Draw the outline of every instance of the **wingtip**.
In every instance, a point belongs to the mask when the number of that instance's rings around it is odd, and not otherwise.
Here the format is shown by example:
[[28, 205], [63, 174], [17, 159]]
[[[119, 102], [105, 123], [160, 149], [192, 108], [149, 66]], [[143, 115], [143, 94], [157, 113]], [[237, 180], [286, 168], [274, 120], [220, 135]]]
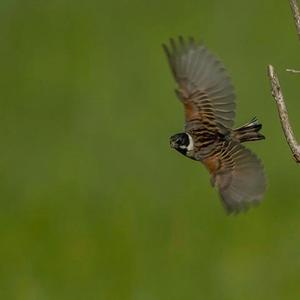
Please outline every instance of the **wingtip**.
[[178, 38], [179, 42], [183, 47], [185, 45], [185, 41], [182, 35], [179, 35]]
[[[205, 44], [203, 40], [201, 39], [200, 38], [198, 42], [194, 37], [190, 36], [189, 35], [186, 39], [182, 36], [184, 35], [178, 35], [178, 37], [174, 39], [173, 37], [169, 38], [170, 49], [171, 48], [175, 53], [178, 49], [178, 46], [181, 47], [185, 48], [187, 45], [190, 46], [196, 47], [201, 46], [205, 47]], [[163, 42], [162, 46], [167, 49], [169, 49], [167, 45], [164, 43]]]
[[162, 47], [164, 52], [169, 59], [170, 59], [171, 54], [170, 53], [168, 46], [164, 43], [163, 42]]
[[177, 52], [177, 46], [175, 40], [172, 38], [170, 38], [170, 44], [174, 54], [175, 53]]

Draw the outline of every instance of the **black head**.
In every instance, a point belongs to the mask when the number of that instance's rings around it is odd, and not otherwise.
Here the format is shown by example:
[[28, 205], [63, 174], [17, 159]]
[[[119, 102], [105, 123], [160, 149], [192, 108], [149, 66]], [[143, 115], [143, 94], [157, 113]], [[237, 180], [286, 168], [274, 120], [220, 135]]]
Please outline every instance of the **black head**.
[[186, 154], [188, 150], [187, 148], [188, 148], [190, 142], [188, 134], [184, 133], [178, 133], [180, 134], [176, 134], [170, 137], [170, 146], [178, 151], [183, 154], [186, 155]]

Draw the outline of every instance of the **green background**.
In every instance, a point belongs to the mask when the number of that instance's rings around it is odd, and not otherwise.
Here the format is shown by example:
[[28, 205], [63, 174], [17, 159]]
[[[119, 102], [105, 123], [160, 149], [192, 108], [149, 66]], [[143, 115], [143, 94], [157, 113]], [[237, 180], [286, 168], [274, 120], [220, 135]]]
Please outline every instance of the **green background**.
[[[194, 0], [181, 1], [135, 0], [128, 1], [0, 0], [0, 138], [0, 192], [0, 299], [102, 299], [106, 300], [215, 299], [235, 300], [270, 299], [298, 299], [300, 292], [300, 168], [293, 160], [282, 133], [266, 73], [267, 64], [272, 63], [277, 68], [295, 131], [300, 140], [300, 76], [284, 72], [285, 68], [300, 68], [299, 57], [300, 49], [288, 1], [260, 0], [247, 1], [229, 0], [202, 1]], [[185, 158], [169, 148], [169, 136], [181, 130], [183, 125], [182, 107], [172, 92], [175, 86], [160, 44], [179, 34], [201, 38], [223, 61], [232, 77], [237, 93], [237, 126], [257, 116], [262, 123], [267, 140], [249, 145], [263, 160], [268, 178], [268, 188], [263, 204], [245, 214], [230, 218], [225, 215], [216, 191], [210, 187], [208, 172], [200, 164]]]

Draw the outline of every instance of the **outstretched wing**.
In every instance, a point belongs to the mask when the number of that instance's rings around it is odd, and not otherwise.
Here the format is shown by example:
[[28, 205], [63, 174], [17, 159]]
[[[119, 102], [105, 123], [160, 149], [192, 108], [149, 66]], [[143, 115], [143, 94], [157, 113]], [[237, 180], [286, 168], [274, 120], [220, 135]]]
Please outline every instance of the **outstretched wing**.
[[226, 71], [223, 65], [204, 45], [197, 43], [191, 38], [187, 41], [180, 37], [176, 43], [172, 38], [170, 41], [170, 46], [163, 45], [166, 54], [173, 74], [178, 84], [178, 88], [177, 93], [184, 105], [185, 109], [186, 127], [190, 121], [198, 121], [207, 126], [214, 131], [218, 131], [222, 133], [227, 132], [228, 128], [232, 128], [234, 121], [235, 97], [234, 90]]
[[212, 184], [218, 188], [224, 206], [228, 213], [237, 213], [246, 210], [250, 205], [258, 203], [261, 199], [264, 193], [266, 186], [266, 181], [262, 164], [256, 155], [239, 143], [231, 141], [229, 142], [225, 142], [213, 155], [208, 158], [203, 160], [203, 162], [210, 172], [212, 177]]

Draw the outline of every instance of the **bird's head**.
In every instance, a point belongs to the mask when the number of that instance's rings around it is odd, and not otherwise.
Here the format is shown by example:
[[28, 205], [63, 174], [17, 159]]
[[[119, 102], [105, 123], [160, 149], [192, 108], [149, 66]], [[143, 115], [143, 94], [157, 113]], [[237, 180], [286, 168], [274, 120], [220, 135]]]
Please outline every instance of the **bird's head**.
[[185, 133], [179, 133], [170, 137], [170, 146], [184, 155], [186, 155], [187, 152], [191, 150], [193, 150], [193, 143], [192, 139], [189, 134]]

